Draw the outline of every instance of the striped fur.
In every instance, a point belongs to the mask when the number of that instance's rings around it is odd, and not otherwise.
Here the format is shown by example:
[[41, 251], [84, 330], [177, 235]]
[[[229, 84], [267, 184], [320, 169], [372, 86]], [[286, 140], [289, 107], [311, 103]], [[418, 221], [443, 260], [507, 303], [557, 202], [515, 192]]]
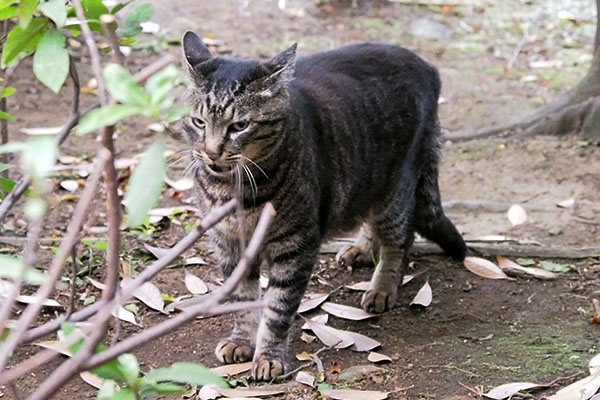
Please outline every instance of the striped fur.
[[216, 355], [223, 362], [241, 362], [253, 359], [254, 378], [267, 380], [284, 372], [288, 331], [307, 285], [322, 241], [332, 234], [353, 229], [363, 224], [357, 244], [337, 256], [341, 264], [370, 260], [372, 251], [380, 253], [380, 261], [361, 306], [369, 311], [381, 312], [393, 306], [415, 232], [439, 243], [447, 253], [458, 259], [464, 258], [466, 248], [460, 234], [443, 213], [437, 182], [439, 155], [439, 129], [437, 115], [440, 80], [435, 69], [405, 48], [380, 44], [360, 44], [296, 59], [294, 46], [266, 62], [213, 57], [197, 36], [189, 31], [184, 37], [184, 52], [193, 83], [186, 96], [192, 110], [184, 124], [184, 138], [190, 147], [201, 207], [206, 212], [216, 204], [238, 197], [243, 203], [243, 212], [227, 218], [211, 231], [210, 238], [224, 275], [228, 276], [238, 261], [243, 243], [248, 240], [263, 205], [272, 201], [277, 214], [251, 276], [237, 289], [233, 300], [249, 300], [259, 296], [258, 281], [260, 267], [269, 270], [269, 286], [264, 294], [266, 306], [261, 315], [247, 313], [237, 316], [233, 333], [217, 345]]

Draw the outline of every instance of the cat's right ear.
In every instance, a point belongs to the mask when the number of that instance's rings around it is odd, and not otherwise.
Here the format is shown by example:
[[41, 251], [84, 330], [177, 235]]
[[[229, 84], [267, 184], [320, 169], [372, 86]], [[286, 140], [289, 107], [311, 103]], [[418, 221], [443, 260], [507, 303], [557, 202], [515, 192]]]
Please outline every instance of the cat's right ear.
[[190, 71], [193, 71], [196, 66], [213, 58], [213, 56], [209, 50], [198, 35], [191, 31], [187, 31], [184, 35], [182, 41], [184, 56]]

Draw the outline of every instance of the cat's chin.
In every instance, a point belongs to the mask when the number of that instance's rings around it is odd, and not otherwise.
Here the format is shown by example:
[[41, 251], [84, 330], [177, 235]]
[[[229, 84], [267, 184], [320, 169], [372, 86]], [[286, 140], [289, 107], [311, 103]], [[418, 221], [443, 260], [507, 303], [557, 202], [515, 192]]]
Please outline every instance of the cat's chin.
[[211, 165], [205, 164], [206, 166], [207, 171], [212, 175], [220, 177], [225, 177], [233, 175], [234, 171], [234, 169], [232, 165], [221, 166], [217, 164], [213, 164]]

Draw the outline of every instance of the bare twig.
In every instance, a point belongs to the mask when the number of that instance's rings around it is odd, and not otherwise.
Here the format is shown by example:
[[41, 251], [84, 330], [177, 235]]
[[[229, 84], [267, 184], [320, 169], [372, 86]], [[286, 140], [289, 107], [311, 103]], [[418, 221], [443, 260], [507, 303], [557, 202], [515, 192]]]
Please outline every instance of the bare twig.
[[312, 355], [311, 353], [312, 360], [308, 362], [303, 364], [295, 369], [284, 374], [278, 377], [278, 379], [283, 380], [284, 380], [300, 371], [313, 365], [317, 363], [316, 359], [318, 358], [318, 355], [327, 350], [330, 350], [335, 348], [341, 341], [340, 341], [332, 346], [325, 346], [320, 349], [314, 353]]
[[[130, 299], [137, 288], [154, 277], [159, 272], [166, 267], [180, 255], [191, 247], [204, 232], [232, 213], [237, 204], [235, 200], [231, 200], [223, 205], [215, 208], [204, 218], [200, 224], [173, 247], [162, 257], [143, 270], [138, 276], [127, 283], [123, 288], [118, 300], [123, 303]], [[27, 360], [11, 369], [0, 374], [0, 385], [3, 385], [23, 375], [42, 364], [47, 362], [56, 356], [56, 352], [49, 350], [40, 353], [31, 359]], [[73, 314], [69, 321], [81, 321], [97, 313], [96, 319], [108, 319], [111, 315], [110, 311], [119, 303], [114, 300], [109, 304], [102, 301], [89, 306]], [[24, 340], [30, 341], [59, 328], [64, 316], [40, 327], [32, 329], [28, 335], [24, 335]]]
[[22, 285], [28, 272], [35, 264], [37, 260], [37, 253], [38, 241], [41, 231], [42, 219], [37, 219], [29, 223], [27, 242], [24, 251], [24, 264], [19, 275], [13, 284], [7, 296], [3, 300], [2, 307], [0, 310], [0, 333], [4, 330], [6, 323], [10, 316], [12, 308], [19, 293]]
[[[45, 380], [31, 396], [29, 400], [44, 400], [51, 396], [62, 384], [76, 373], [102, 364], [154, 338], [171, 331], [199, 314], [215, 308], [233, 292], [241, 280], [247, 276], [250, 271], [253, 262], [266, 234], [271, 221], [275, 214], [272, 204], [268, 203], [264, 208], [259, 221], [252, 237], [236, 268], [221, 288], [208, 297], [205, 303], [189, 308], [186, 312], [132, 337], [101, 353], [91, 356], [97, 342], [103, 333], [97, 326], [102, 326], [110, 316], [110, 310], [115, 306], [126, 300], [129, 290], [124, 287], [122, 299], [115, 299], [103, 310], [97, 316], [94, 321], [94, 326], [90, 328], [93, 333], [79, 352], [73, 357], [60, 366], [49, 378]], [[233, 311], [237, 309], [236, 304], [231, 305]], [[140, 280], [136, 278], [132, 282]]]
[[100, 19], [103, 24], [104, 30], [107, 37], [111, 45], [115, 62], [123, 66], [125, 63], [125, 57], [120, 49], [120, 43], [114, 27], [114, 24], [116, 20], [112, 14], [105, 14], [100, 17]]
[[87, 209], [95, 194], [95, 190], [99, 179], [101, 169], [107, 158], [106, 152], [99, 152], [96, 166], [88, 179], [87, 184], [76, 207], [74, 214], [67, 228], [67, 232], [59, 247], [58, 252], [54, 258], [48, 271], [46, 280], [36, 293], [36, 301], [28, 306], [23, 313], [13, 333], [6, 341], [0, 349], [0, 371], [3, 370], [10, 355], [19, 343], [24, 333], [39, 313], [43, 301], [50, 295], [54, 288], [54, 284], [60, 276], [64, 263], [76, 241], [80, 230], [87, 213]]
[[71, 250], [72, 265], [71, 263], [71, 277], [69, 297], [69, 301], [67, 309], [65, 318], [69, 318], [73, 312], [75, 302], [76, 290], [76, 283], [75, 283], [78, 270], [77, 263], [77, 255], [76, 246], [75, 244]]

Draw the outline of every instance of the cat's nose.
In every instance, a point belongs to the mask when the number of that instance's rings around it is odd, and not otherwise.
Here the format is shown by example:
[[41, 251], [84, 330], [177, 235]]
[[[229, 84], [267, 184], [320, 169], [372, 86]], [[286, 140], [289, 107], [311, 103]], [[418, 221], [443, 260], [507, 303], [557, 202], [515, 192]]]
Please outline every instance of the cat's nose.
[[212, 161], [214, 162], [220, 158], [221, 157], [221, 153], [219, 152], [214, 152], [207, 150], [205, 150], [205, 153], [208, 158]]

